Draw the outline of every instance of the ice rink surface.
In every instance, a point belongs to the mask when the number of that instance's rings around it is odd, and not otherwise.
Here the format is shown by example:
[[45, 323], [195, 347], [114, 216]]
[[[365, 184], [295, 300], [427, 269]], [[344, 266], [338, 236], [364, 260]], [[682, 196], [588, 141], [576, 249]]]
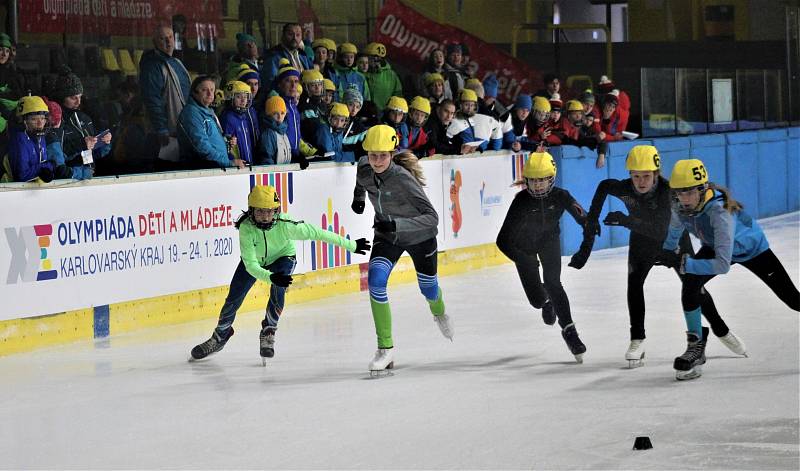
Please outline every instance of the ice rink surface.
[[[655, 266], [646, 284], [647, 314], [646, 366], [629, 371], [623, 357], [628, 344], [628, 318], [625, 298], [626, 248], [596, 252], [582, 271], [563, 266], [562, 278], [579, 332], [588, 349], [582, 365], [575, 364], [556, 327], [543, 325], [539, 312], [528, 305], [512, 264], [439, 280], [457, 332], [453, 344], [440, 335], [415, 284], [389, 286], [394, 320], [396, 375], [369, 381], [367, 367], [376, 347], [367, 293], [345, 295], [299, 305], [288, 301], [277, 335], [276, 355], [264, 369], [258, 353], [259, 312], [239, 316], [236, 333], [223, 351], [202, 362], [187, 363], [190, 348], [209, 337], [215, 321], [206, 320], [0, 358], [0, 468], [173, 469], [289, 468], [294, 469], [800, 469], [798, 429], [798, 314], [785, 306], [756, 277], [739, 265], [707, 285], [725, 321], [747, 343], [749, 358], [737, 357], [711, 336], [703, 377], [689, 382], [676, 382], [671, 363], [686, 347], [678, 278], [670, 270]], [[762, 221], [772, 247], [797, 285], [800, 215], [796, 213]], [[653, 450], [632, 451], [635, 436], [650, 436]]]

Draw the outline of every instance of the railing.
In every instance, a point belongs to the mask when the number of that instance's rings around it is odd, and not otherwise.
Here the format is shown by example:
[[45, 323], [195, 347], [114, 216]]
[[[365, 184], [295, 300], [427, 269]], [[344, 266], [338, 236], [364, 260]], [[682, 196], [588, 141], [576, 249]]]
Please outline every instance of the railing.
[[641, 103], [642, 137], [651, 137], [710, 133], [726, 131], [739, 131], [788, 126], [790, 122], [789, 96], [785, 70], [747, 69], [724, 70], [718, 69], [642, 68], [641, 73]]

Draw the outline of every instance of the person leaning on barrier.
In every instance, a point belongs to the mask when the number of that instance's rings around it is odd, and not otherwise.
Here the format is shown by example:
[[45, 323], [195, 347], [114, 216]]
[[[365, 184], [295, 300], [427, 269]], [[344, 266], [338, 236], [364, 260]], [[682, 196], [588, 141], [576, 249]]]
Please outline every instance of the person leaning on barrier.
[[428, 142], [428, 137], [424, 127], [431, 113], [431, 108], [429, 100], [421, 96], [415, 96], [409, 107], [410, 111], [406, 119], [406, 123], [408, 128], [408, 144], [407, 149], [411, 151], [419, 158], [427, 156]]
[[55, 172], [55, 163], [48, 159], [45, 136], [48, 122], [49, 110], [43, 99], [37, 96], [28, 96], [20, 99], [16, 113], [19, 123], [13, 124], [9, 130], [10, 138], [8, 153], [4, 166], [7, 176], [3, 179], [18, 182], [25, 182], [39, 179], [44, 182], [49, 182], [53, 180]]
[[392, 96], [389, 100], [384, 110], [382, 124], [386, 124], [395, 130], [398, 136], [399, 148], [405, 149], [408, 148], [409, 132], [409, 128], [405, 121], [405, 117], [409, 111], [407, 102], [404, 98], [397, 96]]
[[[285, 165], [293, 162], [293, 155], [287, 132], [287, 125], [285, 121], [287, 110], [284, 99], [279, 96], [271, 96], [265, 103], [265, 111], [262, 115], [260, 125], [261, 133], [255, 163], [260, 165], [265, 164], [274, 164]], [[304, 170], [308, 165], [307, 160], [303, 158], [298, 162]]]
[[231, 149], [237, 146], [236, 138], [232, 137], [230, 141], [226, 141], [221, 125], [211, 106], [215, 98], [216, 85], [212, 77], [203, 75], [196, 78], [191, 85], [191, 95], [187, 104], [179, 116], [178, 133], [178, 138], [181, 160], [184, 166], [189, 169], [238, 167], [245, 168], [245, 162], [233, 156]]
[[500, 123], [492, 117], [476, 113], [478, 97], [475, 92], [469, 89], [463, 89], [459, 97], [459, 111], [447, 129], [447, 134], [461, 149], [462, 155], [476, 151], [493, 150], [501, 150], [503, 138]]
[[49, 115], [48, 117], [49, 125], [46, 130], [45, 137], [47, 152], [47, 159], [55, 164], [55, 179], [71, 179], [82, 180], [91, 178], [94, 173], [92, 166], [87, 164], [72, 167], [65, 164], [65, 158], [63, 150], [63, 145], [64, 133], [61, 127], [63, 114], [59, 104], [44, 97], [42, 97], [48, 107]]
[[498, 88], [498, 80], [494, 74], [489, 74], [484, 80], [482, 84], [484, 91], [484, 96], [482, 100], [479, 100], [478, 112], [492, 117], [502, 122], [501, 117], [505, 116], [508, 112], [508, 109], [501, 103], [497, 100]]
[[226, 84], [224, 90], [225, 103], [223, 111], [219, 117], [224, 135], [236, 137], [236, 146], [232, 148], [232, 154], [247, 163], [252, 163], [260, 135], [257, 114], [251, 105], [252, 101], [251, 88], [242, 81], [231, 81]]
[[[155, 31], [153, 39], [154, 49], [146, 51], [141, 58], [139, 65], [139, 78], [142, 98], [151, 130], [157, 138], [158, 149], [155, 154], [161, 154], [160, 150], [170, 144], [170, 137], [176, 137], [178, 118], [189, 97], [191, 80], [187, 70], [181, 61], [173, 56], [175, 45], [173, 30], [170, 26], [158, 26]], [[177, 160], [178, 155], [163, 155], [164, 160]]]
[[318, 159], [320, 161], [327, 161], [355, 163], [355, 158], [354, 153], [343, 149], [343, 144], [344, 130], [346, 129], [349, 119], [349, 110], [346, 105], [339, 103], [335, 103], [332, 107], [330, 113], [326, 122], [319, 122], [317, 125], [316, 136], [315, 140], [322, 158]]
[[465, 154], [466, 147], [459, 143], [454, 142], [454, 137], [449, 135], [447, 130], [455, 116], [456, 110], [454, 102], [448, 99], [444, 99], [436, 108], [427, 122], [424, 127], [428, 139], [425, 147], [427, 155], [431, 156], [435, 154], [450, 155]]
[[349, 113], [349, 121], [344, 131], [343, 142], [343, 150], [353, 152], [356, 159], [366, 154], [361, 144], [369, 127], [365, 118], [359, 114], [363, 104], [363, 98], [356, 88], [351, 88], [346, 91], [344, 95], [343, 102], [348, 109]]
[[528, 126], [530, 122], [529, 118], [532, 106], [532, 99], [530, 95], [519, 94], [503, 125], [503, 147], [512, 151], [517, 152], [522, 150], [531, 151], [536, 149], [538, 144], [528, 139]]

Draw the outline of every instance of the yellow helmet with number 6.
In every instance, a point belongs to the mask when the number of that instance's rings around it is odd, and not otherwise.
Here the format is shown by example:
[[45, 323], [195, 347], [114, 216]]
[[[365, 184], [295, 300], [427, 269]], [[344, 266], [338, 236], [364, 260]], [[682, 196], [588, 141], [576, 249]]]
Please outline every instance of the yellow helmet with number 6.
[[534, 152], [530, 154], [528, 159], [524, 166], [522, 175], [526, 178], [538, 179], [542, 178], [555, 177], [557, 172], [557, 168], [553, 156], [548, 152]]
[[364, 140], [362, 144], [363, 149], [368, 152], [393, 152], [397, 147], [399, 143], [396, 130], [387, 125], [377, 125], [370, 128], [367, 132]]
[[708, 173], [702, 161], [698, 159], [679, 160], [674, 166], [670, 178], [669, 185], [671, 189], [681, 189], [705, 186], [708, 182]]
[[626, 169], [629, 171], [656, 171], [660, 170], [660, 157], [656, 148], [651, 145], [637, 145], [632, 148], [627, 155], [626, 164]]
[[256, 185], [251, 190], [248, 196], [248, 206], [252, 208], [268, 209], [272, 209], [280, 207], [280, 198], [275, 188], [269, 185]]
[[532, 152], [529, 156], [522, 173], [526, 179], [535, 180], [546, 180], [546, 187], [540, 187], [541, 183], [527, 181], [528, 192], [535, 198], [544, 198], [550, 193], [554, 185], [557, 169], [555, 161], [551, 154], [547, 152]]

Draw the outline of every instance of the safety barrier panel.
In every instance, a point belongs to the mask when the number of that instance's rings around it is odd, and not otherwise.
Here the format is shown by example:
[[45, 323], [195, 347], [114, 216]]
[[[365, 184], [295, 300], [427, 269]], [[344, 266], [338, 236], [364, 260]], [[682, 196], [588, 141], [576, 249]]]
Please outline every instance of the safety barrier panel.
[[[12, 184], [0, 186], [0, 212], [6, 249], [0, 252], [0, 355], [72, 340], [102, 337], [139, 328], [216, 317], [239, 257], [238, 235], [232, 224], [244, 208], [249, 190], [254, 184], [272, 184], [279, 189], [283, 211], [349, 238], [371, 237], [372, 205], [360, 217], [349, 210], [356, 175], [354, 165], [322, 164], [301, 172], [295, 166], [259, 167], [249, 170], [215, 170], [96, 179], [80, 182], [55, 182], [48, 185]], [[558, 164], [557, 185], [567, 189], [587, 210], [598, 183], [607, 178], [626, 179], [625, 156], [634, 144], [654, 144], [661, 152], [664, 177], [668, 178], [675, 161], [692, 156], [704, 160], [712, 181], [728, 186], [752, 216], [760, 218], [800, 209], [800, 127], [711, 135], [636, 140], [610, 144], [605, 167], [595, 168], [595, 151], [569, 146], [550, 149]], [[440, 271], [443, 275], [506, 262], [493, 243], [517, 189], [511, 184], [520, 179], [526, 155], [505, 152], [423, 159], [422, 164], [427, 180], [426, 192], [439, 214]], [[293, 302], [365, 289], [366, 258], [317, 241], [305, 241], [297, 243], [298, 277], [289, 296]], [[566, 214], [561, 223], [562, 254], [573, 254], [582, 240], [582, 229]], [[595, 249], [627, 245], [629, 233], [624, 229], [604, 227]], [[263, 287], [254, 289], [243, 310], [259, 309], [265, 304]], [[404, 262], [397, 269], [393, 281], [413, 281], [413, 267]], [[625, 210], [619, 199], [607, 198], [600, 219], [609, 211]]]

